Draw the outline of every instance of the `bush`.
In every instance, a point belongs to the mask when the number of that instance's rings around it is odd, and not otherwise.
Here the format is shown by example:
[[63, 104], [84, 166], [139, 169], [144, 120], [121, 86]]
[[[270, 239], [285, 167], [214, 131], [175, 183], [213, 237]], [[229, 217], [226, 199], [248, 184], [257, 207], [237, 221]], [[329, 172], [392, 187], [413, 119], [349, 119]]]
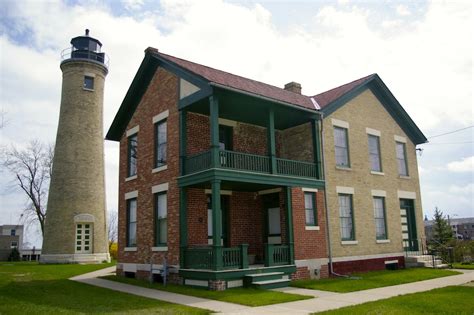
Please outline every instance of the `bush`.
[[20, 258], [20, 254], [17, 248], [15, 246], [11, 251], [11, 252], [8, 258], [8, 261], [20, 261], [21, 257]]
[[109, 247], [109, 252], [112, 260], [117, 260], [118, 256], [118, 244], [116, 243], [111, 243]]

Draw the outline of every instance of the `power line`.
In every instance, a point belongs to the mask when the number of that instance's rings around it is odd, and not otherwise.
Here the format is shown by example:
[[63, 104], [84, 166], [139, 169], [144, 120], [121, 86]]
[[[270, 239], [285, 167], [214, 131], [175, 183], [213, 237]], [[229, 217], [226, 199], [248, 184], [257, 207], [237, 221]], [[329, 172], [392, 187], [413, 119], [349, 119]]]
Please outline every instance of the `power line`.
[[454, 133], [467, 129], [474, 127], [474, 125], [473, 125], [466, 127], [452, 131], [441, 134], [428, 137], [428, 139], [429, 139], [442, 136]]

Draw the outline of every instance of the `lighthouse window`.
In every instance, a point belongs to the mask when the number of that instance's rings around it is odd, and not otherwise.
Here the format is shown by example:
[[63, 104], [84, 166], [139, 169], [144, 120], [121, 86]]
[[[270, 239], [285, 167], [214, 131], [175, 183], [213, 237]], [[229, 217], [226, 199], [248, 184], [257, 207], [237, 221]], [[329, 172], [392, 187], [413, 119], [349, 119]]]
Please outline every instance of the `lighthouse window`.
[[93, 90], [94, 88], [94, 78], [90, 76], [85, 76], [84, 79], [84, 86], [82, 86], [86, 89]]

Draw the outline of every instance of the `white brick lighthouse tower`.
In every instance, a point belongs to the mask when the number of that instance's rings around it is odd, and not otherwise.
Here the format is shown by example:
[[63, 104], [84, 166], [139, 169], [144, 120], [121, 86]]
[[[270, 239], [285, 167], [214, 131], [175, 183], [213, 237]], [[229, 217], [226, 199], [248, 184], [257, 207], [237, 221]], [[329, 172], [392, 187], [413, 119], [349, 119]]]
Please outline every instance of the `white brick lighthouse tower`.
[[105, 186], [103, 134], [103, 95], [105, 78], [108, 72], [108, 58], [101, 50], [102, 42], [89, 36], [89, 30], [86, 30], [85, 35], [76, 37], [71, 40], [71, 47], [63, 51], [60, 67], [63, 75], [60, 113], [48, 202], [41, 259], [41, 263], [99, 263], [103, 261], [110, 261], [106, 223]]

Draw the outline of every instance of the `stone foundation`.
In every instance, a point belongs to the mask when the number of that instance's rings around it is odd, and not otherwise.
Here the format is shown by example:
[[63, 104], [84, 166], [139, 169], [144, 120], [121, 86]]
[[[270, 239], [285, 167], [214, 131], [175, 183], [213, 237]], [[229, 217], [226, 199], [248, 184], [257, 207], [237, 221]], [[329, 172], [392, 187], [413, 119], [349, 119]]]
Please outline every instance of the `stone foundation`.
[[209, 284], [208, 289], [214, 291], [222, 291], [226, 290], [226, 281], [224, 280], [209, 280], [208, 282]]

